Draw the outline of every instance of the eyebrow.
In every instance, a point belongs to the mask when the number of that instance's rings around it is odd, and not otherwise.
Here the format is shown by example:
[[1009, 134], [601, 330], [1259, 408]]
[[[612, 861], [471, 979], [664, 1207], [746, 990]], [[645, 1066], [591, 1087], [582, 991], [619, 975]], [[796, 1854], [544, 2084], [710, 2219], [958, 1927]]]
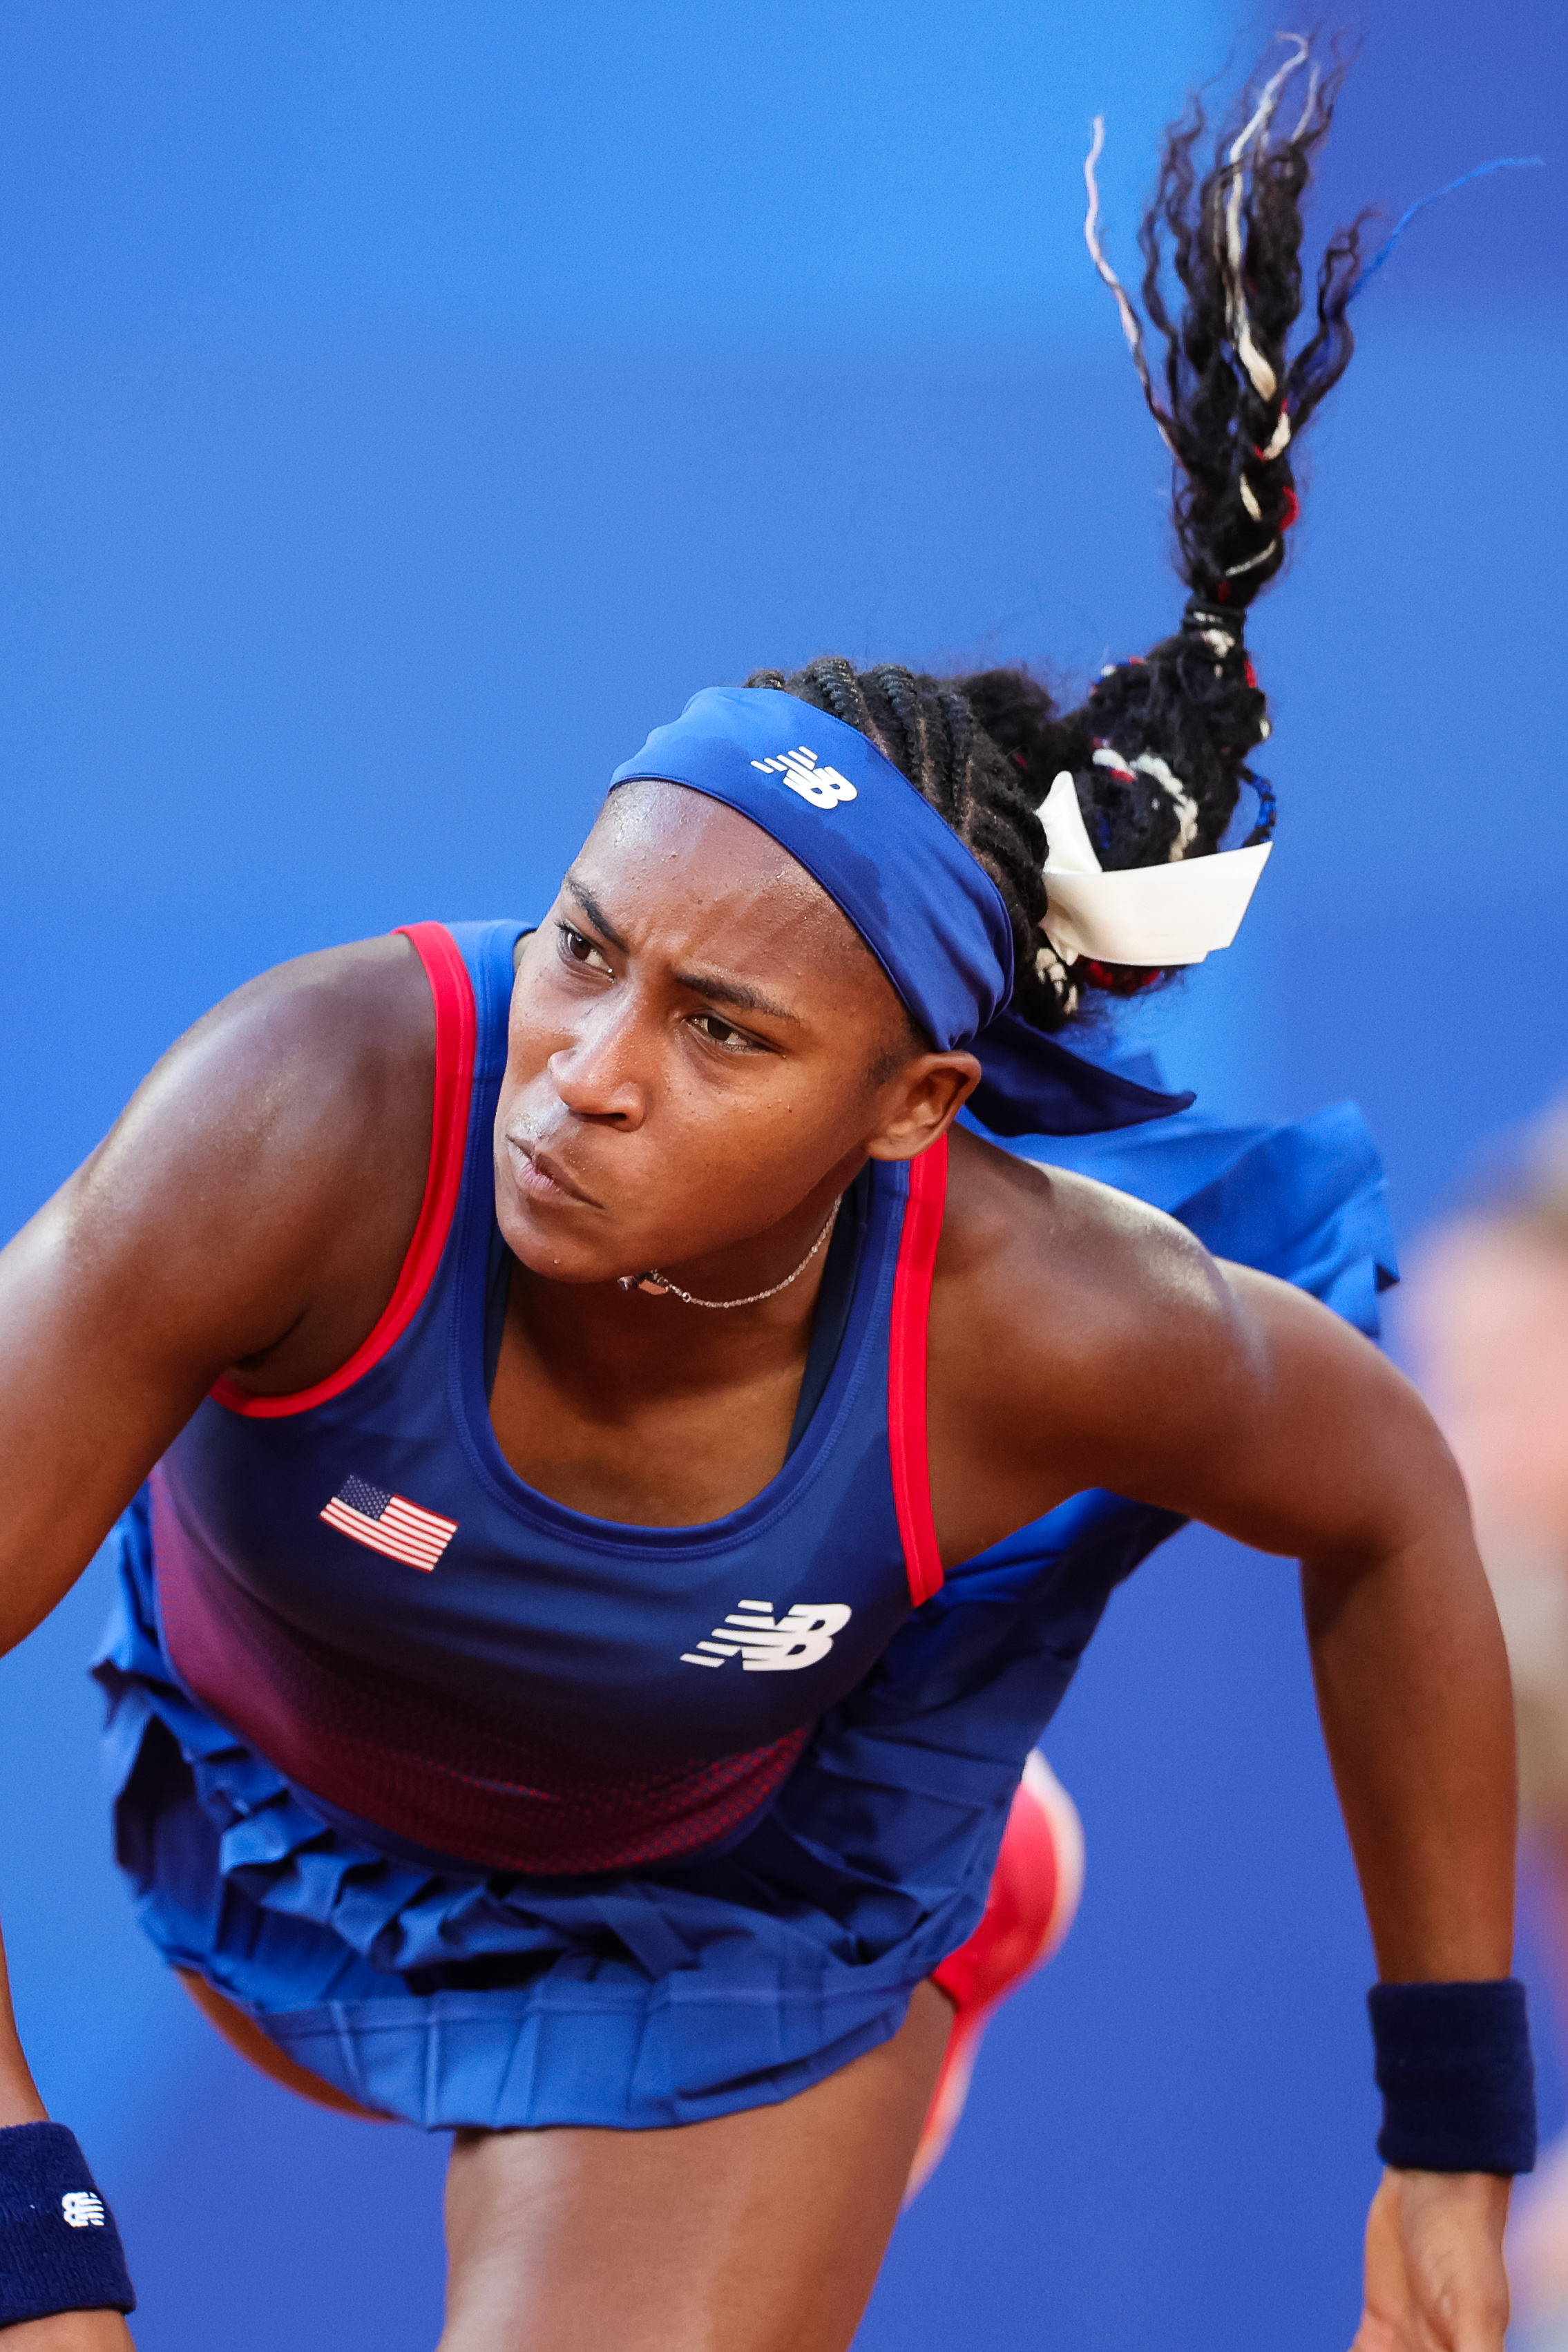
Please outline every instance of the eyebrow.
[[[676, 985], [696, 995], [784, 1022], [798, 1023], [799, 1016], [755, 987], [741, 981], [724, 979], [713, 974], [676, 971], [669, 975]], [[591, 891], [577, 877], [569, 873], [563, 884], [601, 935], [623, 954], [631, 952]]]
[[611, 944], [624, 953], [630, 953], [626, 943], [616, 930], [592, 892], [574, 874], [569, 873], [564, 878], [563, 887], [571, 893], [594, 925]]

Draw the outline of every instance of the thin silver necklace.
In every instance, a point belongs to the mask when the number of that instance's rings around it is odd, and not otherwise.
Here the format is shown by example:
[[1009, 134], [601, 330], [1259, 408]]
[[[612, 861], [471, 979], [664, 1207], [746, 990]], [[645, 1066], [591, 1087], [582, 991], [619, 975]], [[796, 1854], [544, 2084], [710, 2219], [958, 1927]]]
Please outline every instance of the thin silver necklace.
[[672, 1295], [685, 1304], [713, 1310], [726, 1310], [763, 1302], [781, 1293], [798, 1279], [826, 1242], [842, 1200], [842, 1195], [833, 1203], [824, 1225], [807, 1253], [790, 1275], [770, 1288], [743, 1297], [722, 1301], [712, 1301], [696, 1297], [678, 1286], [656, 1267], [639, 1276], [626, 1275], [616, 1278], [623, 1290], [637, 1289], [651, 1297]]

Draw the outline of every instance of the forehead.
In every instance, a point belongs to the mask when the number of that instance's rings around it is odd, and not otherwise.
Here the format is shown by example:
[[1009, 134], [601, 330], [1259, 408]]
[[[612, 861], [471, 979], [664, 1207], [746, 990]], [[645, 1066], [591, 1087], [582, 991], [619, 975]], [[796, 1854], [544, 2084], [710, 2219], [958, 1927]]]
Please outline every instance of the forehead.
[[590, 887], [621, 936], [649, 950], [663, 945], [685, 954], [697, 945], [723, 951], [726, 961], [762, 960], [804, 970], [822, 961], [864, 980], [868, 973], [892, 992], [868, 946], [830, 895], [780, 844], [750, 819], [702, 793], [682, 785], [644, 779], [612, 791], [572, 872]]

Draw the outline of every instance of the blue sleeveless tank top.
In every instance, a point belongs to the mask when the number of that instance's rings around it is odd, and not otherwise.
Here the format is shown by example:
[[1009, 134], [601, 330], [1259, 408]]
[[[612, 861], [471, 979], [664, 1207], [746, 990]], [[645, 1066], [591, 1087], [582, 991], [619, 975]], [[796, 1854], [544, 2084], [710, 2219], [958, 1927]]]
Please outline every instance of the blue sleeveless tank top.
[[419, 1220], [392, 1301], [362, 1348], [327, 1381], [287, 1398], [254, 1398], [221, 1381], [153, 1474], [152, 1524], [160, 1626], [166, 1654], [192, 1695], [328, 1812], [432, 1852], [491, 1868], [538, 1873], [605, 1871], [716, 1849], [752, 1822], [795, 1763], [814, 1723], [864, 1680], [907, 1615], [942, 1584], [925, 1471], [926, 1312], [947, 1180], [944, 1145], [907, 1167], [873, 1163], [860, 1185], [853, 1270], [826, 1385], [777, 1477], [736, 1512], [698, 1528], [642, 1528], [590, 1518], [525, 1486], [502, 1457], [488, 1414], [487, 1333], [509, 1266], [494, 1220], [492, 1143], [519, 922], [409, 928], [437, 1004], [437, 1081], [430, 1169]]

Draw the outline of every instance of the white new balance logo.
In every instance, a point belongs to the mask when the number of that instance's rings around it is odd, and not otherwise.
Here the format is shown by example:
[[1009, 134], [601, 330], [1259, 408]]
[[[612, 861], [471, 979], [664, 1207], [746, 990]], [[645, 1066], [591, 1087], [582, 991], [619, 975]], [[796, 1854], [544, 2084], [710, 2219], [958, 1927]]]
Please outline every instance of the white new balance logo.
[[98, 2195], [89, 2190], [65, 2193], [60, 2200], [64, 2221], [72, 2228], [104, 2227], [106, 2223], [105, 2209]]
[[745, 1671], [795, 1671], [816, 1664], [830, 1653], [834, 1640], [852, 1618], [851, 1607], [841, 1604], [795, 1604], [776, 1621], [770, 1603], [742, 1600], [711, 1636], [698, 1643], [693, 1652], [681, 1654], [681, 1662], [707, 1667], [721, 1667], [729, 1658], [739, 1654]]
[[750, 762], [758, 771], [780, 774], [791, 789], [816, 806], [825, 810], [858, 798], [857, 788], [833, 766], [821, 764], [816, 754], [805, 746], [773, 758]]

